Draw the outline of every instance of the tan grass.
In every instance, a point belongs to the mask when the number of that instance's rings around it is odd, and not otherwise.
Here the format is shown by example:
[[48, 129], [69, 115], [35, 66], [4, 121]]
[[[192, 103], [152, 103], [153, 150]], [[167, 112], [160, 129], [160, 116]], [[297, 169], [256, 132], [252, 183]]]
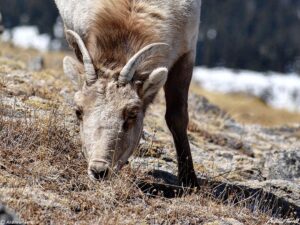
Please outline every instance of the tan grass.
[[267, 105], [260, 100], [254, 97], [240, 95], [234, 94], [224, 94], [212, 92], [205, 90], [201, 89], [197, 84], [193, 84], [191, 90], [195, 93], [202, 96], [206, 97], [209, 101], [223, 109], [224, 111], [228, 112], [231, 117], [235, 119], [239, 122], [243, 124], [257, 124], [269, 127], [280, 126], [289, 124], [300, 123], [300, 113], [289, 112], [285, 110], [275, 109]]

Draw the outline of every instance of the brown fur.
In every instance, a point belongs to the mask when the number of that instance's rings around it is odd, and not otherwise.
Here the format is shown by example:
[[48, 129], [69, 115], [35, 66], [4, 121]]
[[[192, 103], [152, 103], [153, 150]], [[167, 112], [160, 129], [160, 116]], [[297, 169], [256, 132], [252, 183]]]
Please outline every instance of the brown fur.
[[155, 42], [159, 42], [161, 38], [156, 27], [152, 24], [161, 24], [160, 22], [165, 18], [163, 14], [158, 8], [150, 7], [143, 2], [136, 0], [102, 0], [97, 16], [90, 29], [88, 34], [86, 44], [97, 70], [103, 67], [107, 67], [111, 69], [122, 68], [133, 55], [144, 46]]

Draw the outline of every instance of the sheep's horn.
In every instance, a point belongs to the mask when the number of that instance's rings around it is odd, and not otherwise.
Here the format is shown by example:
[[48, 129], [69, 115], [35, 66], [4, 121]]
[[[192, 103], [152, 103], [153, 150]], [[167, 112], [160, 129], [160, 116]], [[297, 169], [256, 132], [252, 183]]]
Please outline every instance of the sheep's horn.
[[165, 43], [154, 43], [149, 45], [148, 45], [136, 53], [128, 62], [124, 67], [120, 73], [119, 80], [120, 84], [126, 84], [131, 81], [138, 67], [145, 59], [146, 58], [152, 55], [156, 52], [164, 51], [169, 49], [169, 45]]
[[71, 30], [67, 30], [66, 32], [74, 38], [82, 54], [83, 58], [83, 62], [86, 75], [86, 81], [89, 86], [91, 84], [97, 81], [97, 76], [92, 60], [88, 51], [81, 37], [75, 32]]

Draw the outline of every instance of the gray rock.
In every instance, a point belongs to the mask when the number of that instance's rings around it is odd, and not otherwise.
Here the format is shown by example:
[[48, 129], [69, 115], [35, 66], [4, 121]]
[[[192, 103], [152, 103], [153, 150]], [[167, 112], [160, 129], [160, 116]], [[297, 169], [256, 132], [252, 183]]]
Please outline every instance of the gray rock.
[[0, 224], [3, 225], [22, 225], [22, 224], [19, 219], [18, 219], [16, 215], [15, 215], [7, 209], [7, 208], [0, 204]]
[[293, 150], [291, 151], [287, 150], [278, 152], [270, 153], [266, 155], [265, 169], [267, 178], [269, 179], [273, 179], [290, 180], [292, 181], [300, 178], [300, 153], [299, 149], [297, 150]]
[[34, 71], [39, 71], [43, 69], [44, 67], [44, 60], [42, 56], [38, 56], [33, 58], [28, 62], [28, 66], [27, 66], [29, 70]]
[[252, 188], [258, 188], [263, 190], [268, 193], [272, 193], [278, 197], [283, 199], [294, 205], [299, 208], [298, 209], [298, 210], [300, 214], [300, 197], [299, 199], [300, 193], [300, 183], [290, 182], [292, 181], [280, 180], [273, 180], [259, 181], [251, 180], [253, 181], [249, 181], [237, 183], [239, 185], [243, 185]]

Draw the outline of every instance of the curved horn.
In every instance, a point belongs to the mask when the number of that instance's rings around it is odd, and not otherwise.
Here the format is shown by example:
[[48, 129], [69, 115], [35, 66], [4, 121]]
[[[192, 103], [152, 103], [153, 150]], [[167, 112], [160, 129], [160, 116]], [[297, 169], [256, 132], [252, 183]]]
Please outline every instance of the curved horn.
[[154, 44], [147, 45], [147, 46], [143, 48], [132, 57], [124, 67], [120, 73], [119, 80], [120, 83], [122, 84], [126, 84], [131, 81], [137, 68], [139, 65], [139, 64], [143, 62], [143, 60], [156, 52], [160, 51], [164, 51], [169, 49], [169, 45], [165, 43], [152, 43]]
[[81, 37], [75, 32], [71, 30], [67, 30], [66, 32], [74, 38], [82, 54], [83, 58], [83, 62], [86, 75], [86, 80], [87, 84], [91, 84], [95, 82], [97, 79], [97, 75], [89, 53]]

